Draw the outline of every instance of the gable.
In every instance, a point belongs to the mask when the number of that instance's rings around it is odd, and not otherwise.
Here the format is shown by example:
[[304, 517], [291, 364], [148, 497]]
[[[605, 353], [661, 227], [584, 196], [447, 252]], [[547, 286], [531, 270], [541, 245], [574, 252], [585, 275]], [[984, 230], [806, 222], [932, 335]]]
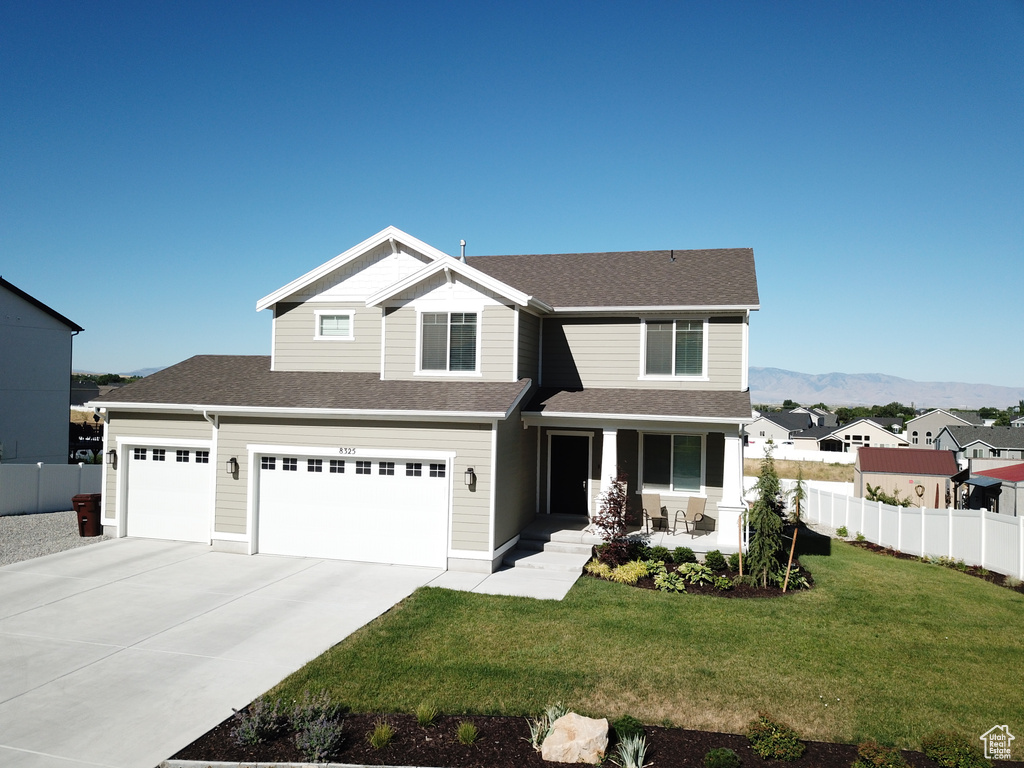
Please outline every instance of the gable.
[[469, 309], [482, 306], [510, 305], [509, 301], [492, 291], [459, 275], [441, 271], [426, 278], [403, 291], [392, 296], [385, 304], [390, 307], [412, 305], [419, 309], [432, 311], [435, 306], [437, 311], [448, 310], [458, 311], [462, 308]]
[[81, 332], [83, 328], [12, 284], [0, 277], [0, 324], [4, 325], [37, 328], [52, 330]]

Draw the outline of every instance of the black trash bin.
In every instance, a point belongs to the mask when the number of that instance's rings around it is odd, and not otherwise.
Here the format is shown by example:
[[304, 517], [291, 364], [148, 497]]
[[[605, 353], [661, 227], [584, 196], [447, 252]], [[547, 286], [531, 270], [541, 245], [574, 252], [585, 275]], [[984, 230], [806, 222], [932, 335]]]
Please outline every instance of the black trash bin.
[[80, 537], [92, 537], [102, 535], [103, 531], [100, 520], [101, 500], [101, 493], [93, 494], [77, 494], [72, 499], [73, 507], [77, 513], [79, 532]]

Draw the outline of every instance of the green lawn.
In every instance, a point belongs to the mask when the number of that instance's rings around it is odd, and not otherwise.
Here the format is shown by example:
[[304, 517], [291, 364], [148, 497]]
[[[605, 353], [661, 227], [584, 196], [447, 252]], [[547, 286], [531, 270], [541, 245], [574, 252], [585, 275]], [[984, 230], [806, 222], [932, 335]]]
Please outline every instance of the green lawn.
[[915, 749], [924, 733], [946, 727], [976, 736], [998, 723], [1024, 732], [1024, 700], [1020, 685], [1024, 655], [1024, 596], [944, 568], [882, 556], [836, 542], [831, 557], [804, 557], [816, 580], [815, 589], [778, 599], [738, 600], [651, 592], [582, 578], [562, 603], [425, 588], [282, 682], [270, 694], [291, 699], [305, 689], [326, 690], [356, 711], [412, 711], [419, 702], [431, 702], [444, 713], [533, 714], [559, 700], [590, 716], [633, 715], [648, 723], [737, 732], [762, 709], [790, 723], [806, 738], [853, 742], [869, 737]]

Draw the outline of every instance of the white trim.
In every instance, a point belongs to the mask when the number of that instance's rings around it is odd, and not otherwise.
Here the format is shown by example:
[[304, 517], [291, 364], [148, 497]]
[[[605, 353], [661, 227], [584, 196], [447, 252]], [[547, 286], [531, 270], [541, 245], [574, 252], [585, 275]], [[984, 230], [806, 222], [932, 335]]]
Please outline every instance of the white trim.
[[259, 506], [258, 491], [258, 480], [256, 468], [256, 462], [257, 454], [247, 448], [247, 481], [246, 504], [246, 529], [249, 533], [247, 554], [252, 555], [258, 553], [258, 510]]
[[[705, 382], [710, 381], [708, 356], [709, 344], [709, 316], [691, 318], [671, 317], [640, 317], [641, 331], [640, 367], [637, 380], [646, 381], [677, 382]], [[699, 320], [702, 325], [702, 365], [700, 374], [646, 374], [647, 327], [649, 323], [672, 323], [672, 345], [671, 368], [675, 370], [675, 357], [677, 324], [680, 320], [691, 322]]]
[[749, 417], [705, 417], [693, 415], [673, 416], [618, 413], [619, 414], [596, 413], [555, 412], [551, 411], [537, 412], [524, 412], [522, 414], [524, 421], [529, 420], [529, 424], [543, 426], [553, 419], [599, 421], [619, 423], [621, 428], [627, 428], [620, 423], [625, 421], [645, 423], [674, 423], [689, 422], [703, 424], [729, 424], [742, 425], [748, 423]]
[[497, 433], [497, 419], [491, 423], [490, 466], [489, 514], [488, 535], [488, 550], [493, 553], [495, 546], [496, 504], [497, 474], [497, 450], [498, 446]]
[[[363, 448], [343, 446], [284, 445], [280, 444], [246, 444], [246, 450], [253, 454], [277, 454], [286, 456], [360, 458], [409, 459], [432, 459], [436, 461], [446, 461], [456, 457], [456, 451], [435, 451]], [[346, 453], [339, 453], [342, 448]]]
[[551, 468], [552, 458], [551, 440], [552, 436], [561, 436], [584, 437], [588, 438], [588, 456], [586, 478], [587, 515], [590, 519], [593, 515], [592, 506], [593, 502], [592, 498], [591, 477], [593, 470], [593, 446], [594, 432], [585, 430], [568, 430], [548, 429], [547, 434], [548, 439], [547, 452], [547, 493], [546, 506], [547, 514], [552, 514], [551, 505], [551, 496], [552, 474]]
[[142, 403], [104, 403], [109, 409], [118, 411], [141, 412], [151, 411], [195, 414], [204, 411], [225, 415], [251, 414], [286, 418], [296, 416], [372, 418], [390, 420], [417, 419], [427, 419], [435, 421], [478, 421], [504, 417], [504, 411], [446, 411], [358, 409], [300, 408], [289, 408], [211, 405], [207, 406], [195, 406], [180, 404]]
[[380, 360], [380, 377], [382, 381], [386, 379], [386, 323], [387, 313], [384, 307], [380, 308], [381, 316], [381, 337]]
[[544, 328], [544, 318], [542, 315], [539, 319], [538, 338], [538, 349], [537, 371], [538, 387], [543, 386], [543, 350]]
[[[109, 449], [109, 440], [111, 429], [109, 414], [107, 414], [107, 418], [103, 429], [102, 448], [101, 491], [103, 495], [101, 497], [101, 505], [102, 511], [101, 518], [101, 522], [106, 522], [108, 519], [110, 525], [117, 525], [116, 508], [116, 492], [113, 506], [110, 504], [107, 493], [108, 483], [108, 472], [109, 466], [107, 462], [107, 452]], [[118, 461], [120, 461], [120, 454], [118, 453]]]
[[[674, 497], [685, 497], [690, 496], [707, 497], [706, 458], [707, 458], [706, 433], [693, 430], [676, 430], [672, 431], [639, 431], [638, 438], [638, 471], [637, 486], [640, 492], [657, 492], [663, 496]], [[697, 490], [673, 488], [671, 480], [672, 472], [672, 462], [674, 451], [674, 436], [698, 436], [701, 440], [701, 459], [700, 484]], [[656, 487], [647, 488], [643, 476], [644, 440], [645, 434], [660, 435], [666, 435], [670, 437], [670, 449], [669, 464], [670, 480], [668, 488]]]
[[491, 553], [487, 551], [473, 550], [465, 550], [448, 548], [448, 558], [470, 559], [475, 560], [490, 561], [494, 558]]
[[564, 314], [571, 313], [586, 314], [599, 313], [604, 314], [611, 313], [664, 312], [720, 312], [755, 311], [760, 309], [760, 305], [665, 305], [653, 306], [637, 305], [639, 306], [555, 307], [551, 311], [556, 314]]
[[[315, 326], [314, 327], [313, 340], [318, 341], [354, 341], [355, 312], [353, 308], [347, 309], [314, 309]], [[348, 334], [344, 336], [326, 335], [321, 335], [321, 318], [327, 316], [346, 316], [349, 320], [349, 325]]]
[[[468, 377], [482, 377], [483, 305], [471, 304], [465, 304], [466, 308], [447, 308], [440, 311], [428, 308], [416, 308], [416, 351], [415, 366], [413, 372], [413, 376]], [[451, 317], [452, 313], [463, 314], [475, 314], [476, 318], [475, 351], [475, 368], [471, 371], [450, 371], [451, 359]], [[447, 315], [446, 332], [446, 369], [422, 369], [422, 331], [423, 327], [422, 320], [424, 314], [443, 314]]]
[[256, 310], [260, 311], [269, 307], [312, 284], [347, 263], [361, 256], [387, 241], [398, 241], [434, 261], [445, 259], [454, 260], [447, 254], [392, 226], [388, 227], [279, 289], [259, 300], [256, 305]]
[[514, 314], [513, 343], [513, 355], [511, 375], [511, 381], [517, 381], [519, 369], [519, 343], [520, 307], [517, 305], [513, 307]]
[[742, 330], [742, 347], [741, 370], [741, 391], [747, 391], [749, 388], [749, 325], [750, 315], [749, 311], [744, 315]]
[[[542, 446], [541, 433], [542, 431], [540, 427], [536, 427], [537, 432], [536, 443], [536, 453], [535, 494], [535, 515], [539, 515], [541, 508], [541, 464]], [[526, 427], [524, 422], [524, 429]]]
[[277, 314], [275, 309], [272, 319], [272, 332], [271, 355], [270, 370], [275, 371], [276, 369], [276, 358], [277, 336]]

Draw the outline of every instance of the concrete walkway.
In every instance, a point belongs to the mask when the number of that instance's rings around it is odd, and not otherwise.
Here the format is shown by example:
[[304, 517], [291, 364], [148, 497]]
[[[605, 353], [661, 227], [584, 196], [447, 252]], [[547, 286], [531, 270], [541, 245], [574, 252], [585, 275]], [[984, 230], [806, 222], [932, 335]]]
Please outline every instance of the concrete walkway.
[[78, 768], [82, 766], [152, 768], [295, 670], [442, 573], [433, 569], [257, 555], [250, 557], [214, 552], [206, 545], [135, 539], [120, 539], [0, 567], [0, 766], [7, 768]]

